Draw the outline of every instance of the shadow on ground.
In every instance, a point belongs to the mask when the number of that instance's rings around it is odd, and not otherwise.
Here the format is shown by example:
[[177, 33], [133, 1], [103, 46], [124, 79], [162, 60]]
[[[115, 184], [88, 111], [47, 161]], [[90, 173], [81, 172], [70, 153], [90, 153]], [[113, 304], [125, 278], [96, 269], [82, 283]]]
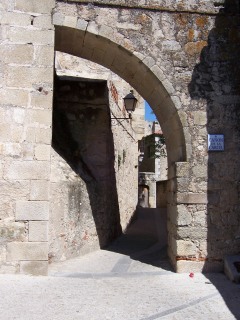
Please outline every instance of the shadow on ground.
[[167, 251], [167, 241], [166, 212], [166, 208], [159, 208], [155, 209], [149, 208], [137, 208], [135, 214], [126, 231], [118, 238], [109, 245], [105, 250], [115, 252], [129, 256], [132, 260], [137, 260], [144, 263], [170, 271], [174, 271], [168, 260]]

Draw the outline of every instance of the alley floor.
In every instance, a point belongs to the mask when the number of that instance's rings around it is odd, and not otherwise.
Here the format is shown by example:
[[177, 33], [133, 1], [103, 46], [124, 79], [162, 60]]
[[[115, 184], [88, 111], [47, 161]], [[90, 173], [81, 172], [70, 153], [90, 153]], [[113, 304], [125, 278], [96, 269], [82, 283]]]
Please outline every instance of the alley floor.
[[180, 320], [207, 320], [216, 319], [221, 320], [240, 319], [240, 284], [233, 283], [227, 279], [225, 275], [220, 273], [204, 275], [196, 272], [191, 278], [188, 273], [178, 274], [173, 272], [167, 260], [165, 247], [146, 233], [138, 237], [136, 231], [124, 235], [115, 242], [106, 250], [100, 250], [81, 257], [58, 263], [50, 264], [49, 276], [0, 275], [0, 320], [79, 320], [153, 320], [157, 319]]

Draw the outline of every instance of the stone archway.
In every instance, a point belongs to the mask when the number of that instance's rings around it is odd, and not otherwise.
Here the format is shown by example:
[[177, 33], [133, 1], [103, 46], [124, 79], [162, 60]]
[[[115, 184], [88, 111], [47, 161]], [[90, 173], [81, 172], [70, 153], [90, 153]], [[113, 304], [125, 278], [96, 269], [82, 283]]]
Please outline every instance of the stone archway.
[[149, 104], [152, 108], [160, 124], [165, 136], [168, 155], [168, 160], [169, 170], [177, 162], [181, 162], [186, 161], [186, 148], [183, 128], [176, 108], [170, 94], [164, 86], [161, 81], [164, 77], [161, 73], [157, 65], [155, 65], [150, 69], [145, 63], [132, 53], [116, 43], [102, 36], [76, 28], [70, 27], [68, 21], [72, 22], [71, 17], [65, 17], [64, 24], [55, 24], [55, 50], [63, 52], [89, 60], [99, 64], [111, 70], [133, 86], [139, 93]]
[[[83, 58], [99, 64], [109, 69], [118, 75], [130, 84], [151, 106], [160, 124], [166, 139], [166, 144], [168, 156], [168, 170], [169, 188], [168, 186], [169, 197], [168, 208], [169, 212], [173, 212], [177, 206], [175, 196], [176, 165], [179, 161], [180, 167], [184, 165], [187, 157], [186, 152], [186, 147], [183, 127], [178, 114], [177, 109], [174, 104], [174, 99], [170, 84], [167, 89], [163, 84], [164, 80], [164, 76], [159, 68], [156, 64], [150, 68], [139, 58], [127, 49], [106, 37], [81, 29], [81, 24], [77, 25], [77, 19], [73, 17], [65, 17], [61, 23], [55, 20], [55, 50]], [[175, 257], [172, 253], [176, 241], [174, 232], [169, 233], [169, 256], [175, 265]]]

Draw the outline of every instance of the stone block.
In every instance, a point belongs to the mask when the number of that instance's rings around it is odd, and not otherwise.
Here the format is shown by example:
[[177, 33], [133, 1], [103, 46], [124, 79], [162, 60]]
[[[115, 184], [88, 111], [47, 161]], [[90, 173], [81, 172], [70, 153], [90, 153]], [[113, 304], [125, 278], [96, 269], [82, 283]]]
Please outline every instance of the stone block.
[[198, 211], [193, 214], [193, 219], [194, 225], [199, 225], [205, 227], [207, 227], [207, 212], [205, 211]]
[[1, 124], [0, 129], [0, 133], [1, 141], [4, 142], [11, 141], [11, 126], [8, 124]]
[[26, 261], [30, 260], [39, 261], [44, 260], [48, 261], [48, 244], [45, 242], [12, 242], [7, 244], [7, 261], [17, 261], [21, 260]]
[[207, 113], [204, 111], [197, 111], [193, 113], [194, 119], [194, 124], [197, 125], [206, 125], [207, 123]]
[[188, 162], [177, 162], [176, 165], [176, 177], [187, 177], [189, 176], [189, 172], [190, 166]]
[[6, 181], [6, 179], [2, 180], [0, 180], [0, 196], [1, 200], [0, 213], [0, 218], [3, 219], [7, 219], [10, 217], [14, 218], [14, 214], [13, 212], [15, 208], [15, 203], [12, 199], [28, 199], [30, 190], [30, 185], [29, 181], [24, 180], [20, 181]]
[[53, 0], [40, 0], [42, 1], [36, 0], [27, 1], [25, 0], [16, 0], [15, 3], [15, 10], [23, 11], [24, 12], [37, 13], [46, 14], [46, 13], [50, 14], [55, 5], [55, 1]]
[[0, 3], [0, 10], [12, 11], [14, 10], [15, 2], [14, 0], [2, 0]]
[[87, 31], [91, 33], [97, 35], [99, 34], [99, 28], [95, 21], [90, 21], [88, 24]]
[[34, 54], [34, 49], [32, 45], [2, 45], [1, 44], [0, 49], [1, 60], [5, 62], [6, 63], [25, 64], [30, 64], [33, 62]]
[[177, 193], [177, 203], [181, 204], [207, 204], [208, 202], [208, 197], [206, 193], [202, 194], [198, 193]]
[[21, 261], [20, 264], [20, 273], [23, 274], [31, 275], [36, 276], [47, 276], [48, 274], [48, 261]]
[[16, 89], [0, 89], [0, 96], [1, 104], [4, 105], [24, 106], [26, 106], [28, 103], [28, 92], [21, 89], [22, 90]]
[[54, 62], [54, 47], [52, 46], [35, 46], [35, 63], [39, 66], [49, 66], [49, 67], [53, 66]]
[[13, 111], [13, 119], [15, 123], [22, 124], [24, 123], [25, 115], [25, 110], [22, 108], [14, 108]]
[[77, 17], [69, 16], [65, 16], [64, 19], [63, 25], [71, 28], [76, 28], [77, 22]]
[[189, 240], [179, 240], [173, 239], [172, 244], [172, 249], [173, 253], [177, 256], [195, 256], [197, 251], [196, 245], [191, 241]]
[[208, 230], [207, 227], [197, 226], [178, 226], [176, 233], [177, 237], [180, 239], [185, 239], [189, 238], [193, 240], [200, 241], [201, 241], [207, 238], [208, 234]]
[[16, 158], [20, 158], [21, 157], [22, 149], [20, 144], [16, 143], [5, 143], [3, 147], [3, 149], [2, 153], [5, 155]]
[[1, 18], [1, 24], [7, 24], [11, 26], [27, 26], [31, 25], [31, 16], [27, 14], [16, 12], [4, 12], [3, 16]]
[[24, 33], [21, 28], [11, 27], [8, 33], [9, 40], [13, 43], [16, 44], [31, 44], [29, 43], [36, 45], [36, 44], [43, 45], [53, 45], [54, 41], [54, 34], [53, 30], [44, 30], [28, 29], [24, 29]]
[[[56, 12], [53, 14], [52, 21], [54, 25], [62, 26], [64, 21], [64, 17], [65, 19], [64, 15], [59, 12]], [[86, 23], [87, 25], [87, 22]]]
[[178, 205], [177, 208], [177, 221], [176, 221], [178, 226], [187, 226], [191, 224], [193, 219], [191, 213], [188, 211], [186, 206], [184, 205]]
[[176, 181], [176, 189], [174, 190], [181, 192], [187, 192], [189, 188], [189, 183], [190, 183], [188, 178], [177, 178]]
[[50, 155], [51, 147], [52, 146], [48, 145], [40, 144], [42, 145], [37, 145], [35, 148], [35, 153], [34, 151], [35, 159], [38, 160], [50, 160]]
[[[171, 98], [172, 102], [173, 102], [175, 107], [176, 107], [177, 110], [181, 110], [182, 106], [182, 104], [180, 98], [177, 96], [173, 96], [172, 94]], [[183, 125], [184, 127], [184, 124]]]
[[207, 164], [205, 165], [195, 165], [193, 168], [193, 173], [195, 177], [199, 177], [204, 178], [205, 176], [207, 180], [208, 172], [208, 168]]
[[27, 127], [26, 127], [24, 131], [24, 141], [27, 142], [35, 142], [36, 138], [36, 131], [35, 133], [36, 129], [35, 128]]
[[21, 143], [22, 151], [22, 155], [21, 160], [32, 160], [30, 161], [34, 160], [34, 145], [31, 143], [23, 143], [22, 145]]
[[19, 87], [20, 84], [22, 86], [20, 87], [28, 88], [32, 88], [33, 84], [44, 83], [52, 83], [53, 79], [53, 73], [52, 68], [40, 68], [36, 67], [18, 66], [9, 66], [8, 69], [7, 79], [6, 81], [8, 86], [15, 87]]
[[193, 261], [183, 260], [179, 260], [176, 262], [176, 266], [175, 266], [177, 274], [178, 273], [185, 273], [192, 272], [194, 273], [199, 272], [203, 272], [205, 264], [205, 262], [203, 261]]
[[49, 216], [49, 205], [48, 201], [17, 201], [16, 204], [16, 220], [48, 220]]
[[48, 30], [52, 28], [53, 28], [51, 15], [42, 15], [34, 17], [33, 24], [34, 27], [42, 29], [48, 29]]
[[36, 124], [50, 126], [52, 123], [52, 110], [29, 110], [27, 113], [27, 122], [31, 124], [36, 123]]
[[36, 131], [36, 142], [38, 143], [42, 143], [51, 144], [52, 132], [52, 130], [47, 128], [37, 128]]
[[30, 190], [30, 200], [49, 200], [49, 181], [43, 180], [33, 180], [31, 181]]
[[48, 162], [44, 161], [12, 161], [11, 163], [4, 168], [4, 177], [5, 179], [14, 180], [31, 180], [36, 179], [40, 180], [45, 179], [47, 180], [49, 176], [50, 172], [50, 165]]
[[[108, 26], [104, 25], [100, 27], [99, 34], [100, 35], [107, 38], [112, 39], [113, 37], [113, 28], [112, 28]], [[79, 19], [78, 21], [78, 26], [79, 24]]]
[[163, 81], [166, 77], [162, 70], [160, 69], [158, 65], [154, 65], [151, 69], [151, 70], [156, 76], [160, 81]]
[[25, 223], [21, 222], [16, 222], [5, 220], [1, 220], [0, 223], [0, 238], [2, 243], [6, 242], [15, 241], [22, 241], [26, 240], [26, 236], [27, 236]]
[[181, 47], [180, 43], [176, 42], [178, 41], [172, 40], [164, 40], [162, 43], [162, 47], [163, 51], [180, 51], [181, 49]]
[[46, 221], [29, 221], [29, 241], [32, 242], [47, 242], [48, 240], [48, 222]]
[[51, 91], [45, 91], [45, 89], [43, 93], [35, 92], [34, 91], [31, 95], [31, 106], [35, 108], [47, 109], [51, 109], [52, 108], [52, 104], [53, 92]]

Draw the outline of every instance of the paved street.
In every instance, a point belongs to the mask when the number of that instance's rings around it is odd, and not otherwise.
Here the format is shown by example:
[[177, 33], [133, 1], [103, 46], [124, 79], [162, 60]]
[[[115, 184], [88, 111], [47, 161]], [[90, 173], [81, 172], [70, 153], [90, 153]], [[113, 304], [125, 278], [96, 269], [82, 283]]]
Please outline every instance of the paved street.
[[[169, 319], [184, 320], [188, 319], [205, 320], [216, 319], [221, 320], [240, 319], [240, 285], [232, 283], [222, 274], [211, 274], [207, 276], [196, 274], [191, 278], [188, 274], [177, 274], [173, 272], [166, 258], [166, 248], [144, 230], [150, 230], [150, 226], [139, 232], [139, 222], [135, 222], [130, 232], [120, 238], [106, 250], [100, 250], [82, 257], [59, 263], [50, 264], [50, 275], [46, 277], [40, 277], [17, 275], [0, 275], [0, 319], [9, 320], [75, 320], [79, 319], [88, 320], [142, 320]], [[140, 224], [143, 225], [143, 219]]]
[[222, 274], [213, 274], [207, 278], [201, 274], [195, 274], [193, 278], [186, 274], [178, 274], [131, 259], [127, 256], [109, 251], [99, 251], [79, 259], [75, 259], [65, 263], [52, 266], [51, 271], [53, 276], [45, 277], [39, 277], [16, 275], [0, 275], [0, 319], [9, 320], [33, 320], [44, 319], [55, 320], [60, 319], [69, 320], [82, 319], [95, 320], [126, 320], [183, 319], [230, 319], [240, 319], [240, 285], [233, 284]]

